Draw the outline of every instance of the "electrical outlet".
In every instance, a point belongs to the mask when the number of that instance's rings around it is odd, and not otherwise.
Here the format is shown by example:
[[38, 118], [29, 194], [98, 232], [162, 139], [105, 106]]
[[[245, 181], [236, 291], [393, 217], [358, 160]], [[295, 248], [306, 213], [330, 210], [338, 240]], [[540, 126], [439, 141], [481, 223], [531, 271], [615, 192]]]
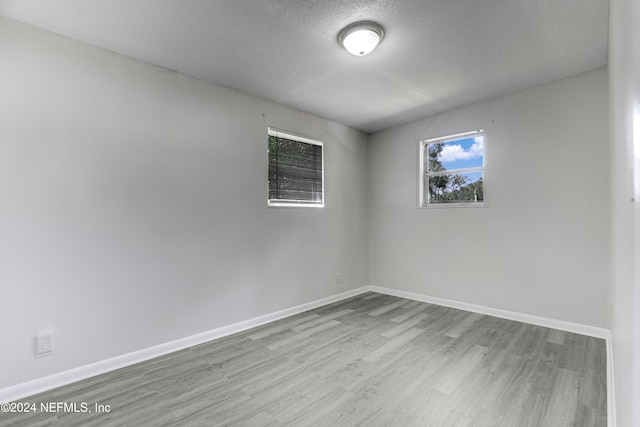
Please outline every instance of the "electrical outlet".
[[37, 334], [35, 339], [36, 347], [35, 351], [36, 353], [36, 357], [40, 357], [52, 354], [54, 349], [53, 344], [53, 336], [52, 332], [42, 332]]
[[342, 283], [342, 277], [340, 272], [336, 273], [336, 283]]

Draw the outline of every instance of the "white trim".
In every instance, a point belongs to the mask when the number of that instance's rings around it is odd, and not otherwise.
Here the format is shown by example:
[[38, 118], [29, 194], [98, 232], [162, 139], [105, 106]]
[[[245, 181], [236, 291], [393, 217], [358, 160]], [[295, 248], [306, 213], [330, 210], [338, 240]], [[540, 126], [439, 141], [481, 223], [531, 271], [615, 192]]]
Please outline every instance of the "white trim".
[[[304, 201], [299, 201], [284, 199], [268, 199], [268, 207], [304, 207], [323, 208], [325, 203], [320, 203]], [[283, 200], [281, 202], [275, 200]]]
[[323, 141], [315, 139], [298, 134], [292, 133], [294, 132], [285, 131], [272, 127], [268, 127], [268, 136], [274, 136], [280, 138], [287, 139], [309, 144], [323, 146]]
[[369, 291], [367, 286], [359, 288], [272, 313], [218, 328], [205, 332], [166, 343], [111, 358], [27, 382], [8, 387], [0, 390], [0, 402], [10, 402], [89, 378], [118, 369], [158, 357], [233, 334], [310, 310]]
[[455, 134], [438, 137], [423, 140], [420, 142], [428, 143], [432, 143], [442, 141], [459, 139], [468, 136], [473, 135], [484, 132], [483, 128], [478, 130], [471, 131]]
[[410, 292], [375, 286], [369, 286], [370, 291], [434, 304], [492, 316], [516, 321], [565, 331], [604, 339], [610, 338], [610, 331], [606, 329], [553, 319], [546, 318], [533, 315], [473, 304], [446, 299]]
[[420, 207], [423, 209], [434, 209], [457, 208], [488, 208], [489, 204], [485, 201], [483, 202], [476, 202], [454, 203], [436, 203], [430, 204], [427, 206]]
[[443, 171], [433, 172], [428, 171], [428, 176], [433, 176], [433, 177], [449, 175], [466, 174], [484, 172], [484, 165], [479, 167], [461, 168], [457, 169], [453, 169], [449, 170], [449, 169]]

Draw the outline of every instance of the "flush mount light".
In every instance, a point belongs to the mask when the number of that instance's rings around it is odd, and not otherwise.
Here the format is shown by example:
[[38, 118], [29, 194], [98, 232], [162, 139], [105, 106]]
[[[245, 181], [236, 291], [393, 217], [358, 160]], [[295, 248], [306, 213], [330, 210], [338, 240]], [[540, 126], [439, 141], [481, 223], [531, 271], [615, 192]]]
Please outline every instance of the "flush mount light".
[[371, 52], [382, 40], [384, 36], [383, 28], [377, 23], [369, 21], [361, 21], [349, 25], [340, 32], [338, 38], [339, 43], [348, 51], [352, 54], [358, 56], [364, 56]]

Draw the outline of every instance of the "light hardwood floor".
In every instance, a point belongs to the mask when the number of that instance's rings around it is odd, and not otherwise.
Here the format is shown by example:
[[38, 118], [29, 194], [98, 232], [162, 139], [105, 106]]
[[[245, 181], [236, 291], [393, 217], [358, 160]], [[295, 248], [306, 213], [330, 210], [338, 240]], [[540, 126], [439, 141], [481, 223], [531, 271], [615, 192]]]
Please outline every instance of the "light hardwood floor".
[[[91, 413], [41, 413], [14, 414], [0, 413], [0, 426], [260, 426], [497, 426], [513, 427], [532, 426], [606, 426], [606, 353], [604, 340], [380, 294], [367, 293], [240, 333], [28, 398], [22, 402], [46, 402], [87, 403]], [[110, 405], [110, 413], [95, 413], [95, 404]]]

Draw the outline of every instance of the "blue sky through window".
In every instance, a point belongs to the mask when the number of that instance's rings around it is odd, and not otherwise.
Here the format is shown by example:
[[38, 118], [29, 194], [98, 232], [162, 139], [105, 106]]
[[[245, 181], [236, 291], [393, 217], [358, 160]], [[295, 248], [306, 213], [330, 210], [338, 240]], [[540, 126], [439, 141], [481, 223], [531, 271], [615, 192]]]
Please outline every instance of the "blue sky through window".
[[447, 170], [452, 170], [464, 168], [482, 167], [484, 162], [484, 136], [480, 135], [475, 137], [466, 138], [442, 143], [443, 149], [438, 159]]

